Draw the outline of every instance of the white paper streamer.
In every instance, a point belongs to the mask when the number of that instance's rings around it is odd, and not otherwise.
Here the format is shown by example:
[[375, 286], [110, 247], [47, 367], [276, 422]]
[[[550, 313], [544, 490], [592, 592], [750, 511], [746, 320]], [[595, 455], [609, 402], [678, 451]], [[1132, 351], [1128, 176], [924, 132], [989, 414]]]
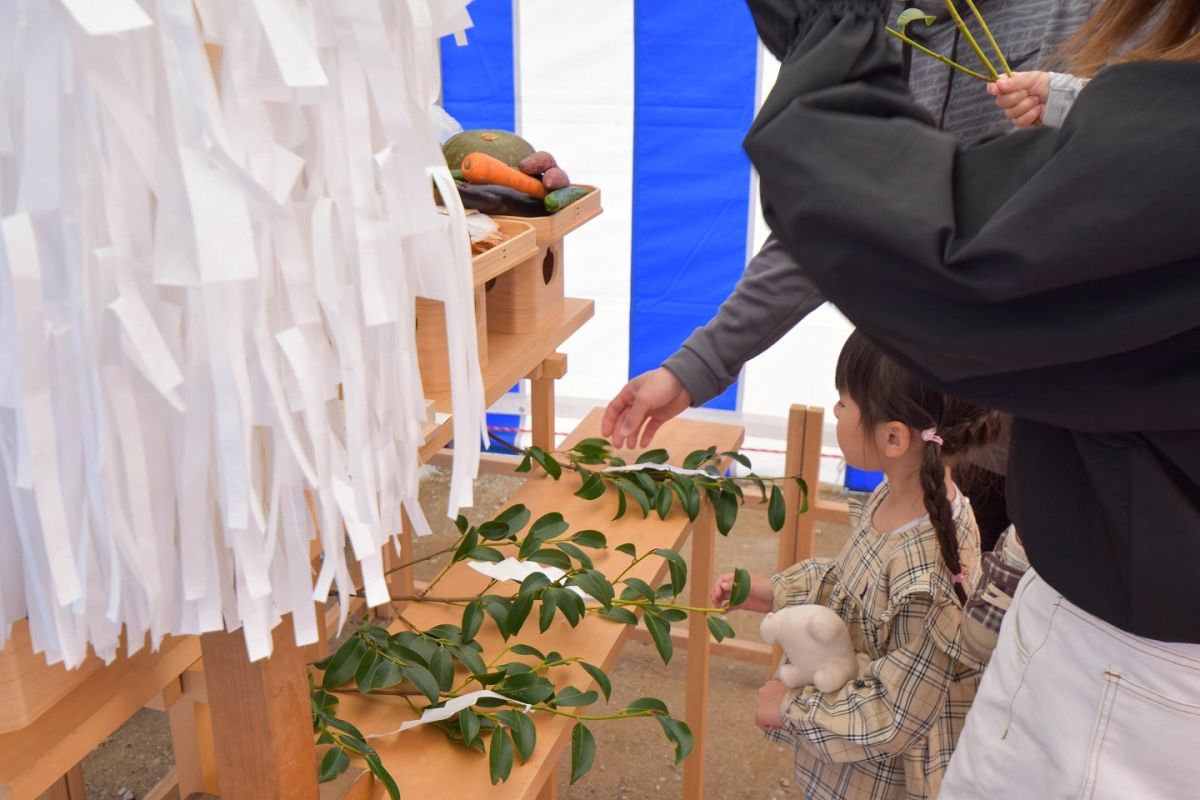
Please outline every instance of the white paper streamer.
[[[402, 506], [420, 535], [429, 531], [417, 497], [424, 405], [414, 341], [417, 289], [447, 302], [456, 447], [449, 514], [470, 503], [485, 412], [474, 332], [469, 248], [461, 206], [439, 216], [432, 203], [430, 176], [454, 199], [428, 110], [436, 98], [438, 37], [469, 25], [465, 0], [197, 0], [8, 0], [0, 5], [0, 370], [0, 600], [0, 637], [28, 617], [33, 645], [53, 662], [77, 665], [91, 649], [111, 660], [123, 636], [131, 652], [166, 635], [242, 628], [252, 658], [270, 654], [272, 626], [291, 613], [299, 644], [317, 641], [317, 607], [334, 587], [343, 598], [355, 590], [346, 558], [358, 559], [369, 604], [388, 601], [381, 551], [399, 531]], [[315, 580], [309, 544], [319, 536], [323, 552]]]
[[396, 729], [366, 735], [366, 739], [380, 738], [400, 733], [427, 724], [451, 718], [462, 710], [475, 704], [482, 699], [499, 699], [517, 706], [524, 706], [526, 714], [530, 712], [530, 704], [522, 703], [490, 690], [478, 690], [449, 700], [442, 706], [425, 710], [419, 719], [406, 721]]

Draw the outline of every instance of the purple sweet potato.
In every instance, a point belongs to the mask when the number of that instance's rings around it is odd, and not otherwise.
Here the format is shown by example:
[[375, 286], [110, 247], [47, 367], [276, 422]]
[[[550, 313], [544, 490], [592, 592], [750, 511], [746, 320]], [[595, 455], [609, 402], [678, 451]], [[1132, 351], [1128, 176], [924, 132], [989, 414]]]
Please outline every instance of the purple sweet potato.
[[554, 157], [550, 153], [543, 151], [537, 151], [520, 161], [517, 167], [525, 174], [537, 177], [541, 177], [547, 170], [557, 167]]
[[547, 191], [552, 191], [563, 188], [571, 184], [565, 171], [556, 166], [545, 171], [542, 176], [542, 182]]

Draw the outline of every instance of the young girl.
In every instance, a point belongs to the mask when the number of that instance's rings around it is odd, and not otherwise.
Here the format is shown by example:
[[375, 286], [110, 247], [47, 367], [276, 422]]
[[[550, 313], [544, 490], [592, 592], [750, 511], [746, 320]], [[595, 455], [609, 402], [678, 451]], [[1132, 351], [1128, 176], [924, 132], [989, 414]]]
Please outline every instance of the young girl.
[[[836, 558], [806, 560], [769, 579], [755, 576], [744, 608], [764, 612], [794, 604], [817, 603], [833, 609], [846, 623], [861, 661], [870, 661], [858, 677], [835, 693], [822, 694], [812, 686], [791, 690], [773, 679], [759, 690], [756, 720], [770, 738], [795, 744], [795, 777], [805, 798], [923, 798], [935, 795], [978, 683], [981, 665], [961, 651], [962, 603], [976, 576], [980, 558], [978, 532], [969, 503], [948, 478], [948, 459], [993, 438], [995, 415], [927, 388], [856, 331], [844, 346], [837, 367], [837, 438], [848, 464], [861, 469], [884, 471], [886, 479], [863, 506], [852, 536]], [[730, 594], [732, 575], [722, 575], [714, 590], [714, 603], [724, 603]]]

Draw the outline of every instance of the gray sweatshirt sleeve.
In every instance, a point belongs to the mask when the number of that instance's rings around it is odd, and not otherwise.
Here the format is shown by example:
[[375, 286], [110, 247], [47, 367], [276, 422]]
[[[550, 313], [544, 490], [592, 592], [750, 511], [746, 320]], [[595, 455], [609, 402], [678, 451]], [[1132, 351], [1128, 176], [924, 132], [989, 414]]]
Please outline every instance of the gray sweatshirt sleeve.
[[1050, 88], [1046, 104], [1042, 116], [1042, 124], [1051, 127], [1061, 127], [1066, 117], [1083, 87], [1087, 85], [1089, 79], [1077, 77], [1069, 74], [1050, 72]]
[[734, 291], [722, 304], [713, 318], [703, 327], [696, 329], [677, 351], [664, 362], [663, 366], [675, 375], [691, 395], [693, 405], [700, 405], [718, 395], [733, 383], [745, 362], [764, 351], [776, 342], [798, 322], [822, 304], [825, 299], [803, 269], [772, 235], [760, 251], [751, 259]]

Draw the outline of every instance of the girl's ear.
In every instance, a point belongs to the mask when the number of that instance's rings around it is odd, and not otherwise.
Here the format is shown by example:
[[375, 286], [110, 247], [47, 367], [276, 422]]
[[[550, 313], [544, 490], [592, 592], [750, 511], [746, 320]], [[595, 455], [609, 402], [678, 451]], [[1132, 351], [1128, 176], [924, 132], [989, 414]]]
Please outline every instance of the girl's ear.
[[877, 430], [877, 445], [881, 454], [888, 458], [899, 458], [907, 453], [913, 442], [912, 429], [907, 425], [898, 421], [892, 421], [881, 424]]

